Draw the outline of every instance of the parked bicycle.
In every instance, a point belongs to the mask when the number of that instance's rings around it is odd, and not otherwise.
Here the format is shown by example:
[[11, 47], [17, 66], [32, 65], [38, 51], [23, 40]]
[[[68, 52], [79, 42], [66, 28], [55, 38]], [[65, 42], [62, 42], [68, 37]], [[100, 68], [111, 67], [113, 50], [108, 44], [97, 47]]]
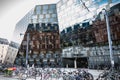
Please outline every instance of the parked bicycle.
[[106, 68], [103, 73], [99, 74], [99, 75], [97, 79], [98, 80], [120, 80], [120, 73], [118, 71], [111, 69], [107, 71]]

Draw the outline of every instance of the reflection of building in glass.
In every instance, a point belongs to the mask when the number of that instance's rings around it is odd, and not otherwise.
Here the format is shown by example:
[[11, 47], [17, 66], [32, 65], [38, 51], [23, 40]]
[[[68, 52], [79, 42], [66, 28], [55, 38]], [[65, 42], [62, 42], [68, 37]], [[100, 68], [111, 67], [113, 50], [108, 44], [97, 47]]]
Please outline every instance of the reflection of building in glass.
[[35, 64], [35, 66], [42, 66], [40, 67], [48, 66], [52, 67], [59, 66], [60, 68], [61, 63], [60, 48], [60, 44], [59, 27], [57, 22], [57, 18], [56, 5], [54, 4], [50, 4], [46, 5], [37, 5], [34, 10], [34, 12], [31, 19], [31, 23], [29, 24], [26, 32], [24, 36], [24, 38], [20, 47], [16, 60], [16, 64], [25, 66], [26, 47], [27, 41], [26, 42], [27, 33], [29, 33], [29, 42], [30, 40], [29, 45], [29, 49], [28, 60], [28, 64], [31, 65]]
[[80, 0], [60, 0], [57, 4], [57, 10], [58, 16], [59, 26], [63, 27], [61, 29], [61, 30], [65, 28], [73, 25], [77, 23], [79, 23], [86, 19], [91, 18], [92, 18], [96, 11], [95, 12], [96, 8], [97, 7], [90, 7], [91, 3], [90, 1], [92, 0], [86, 0], [88, 1], [84, 0], [81, 1], [84, 1], [86, 6], [89, 7], [90, 11], [89, 13], [88, 10], [81, 4]]
[[[96, 19], [93, 23], [93, 27], [92, 30], [95, 36], [96, 41], [95, 43], [100, 47], [94, 47], [90, 50], [93, 50], [90, 52], [91, 54], [90, 58], [89, 56], [90, 66], [92, 68], [96, 68], [98, 66], [102, 67], [103, 66], [110, 66], [109, 48], [108, 48], [107, 44], [108, 45], [107, 31], [106, 22], [102, 13], [99, 13], [99, 14]], [[115, 63], [115, 67], [116, 67], [120, 66], [119, 62], [120, 60], [120, 13], [119, 15], [120, 11], [120, 3], [110, 8], [110, 11], [108, 11], [109, 20], [111, 32], [112, 44], [113, 48], [113, 52]]]
[[[59, 26], [63, 28], [60, 29], [62, 30], [61, 35], [61, 47], [65, 48], [70, 46], [74, 46], [78, 45], [78, 46], [82, 44], [83, 45], [85, 45], [93, 42], [94, 39], [91, 39], [95, 37], [94, 36], [92, 33], [90, 28], [92, 27], [91, 25], [90, 18], [91, 18], [97, 13], [94, 13], [98, 11], [96, 11], [96, 7], [88, 7], [92, 4], [91, 3], [89, 0], [85, 1], [87, 0], [81, 0], [84, 1], [85, 5], [82, 4], [80, 0], [60, 0], [57, 4], [57, 8], [58, 18]], [[87, 62], [86, 64], [87, 60], [87, 56], [84, 56], [84, 58], [80, 56], [79, 55], [77, 59], [74, 56], [72, 59], [68, 57], [64, 57], [63, 62], [66, 61], [73, 63], [75, 59], [76, 60], [77, 60], [77, 64], [78, 63], [80, 62], [78, 61], [82, 61], [85, 62], [81, 65], [83, 65], [84, 63], [86, 66], [83, 67], [88, 67], [87, 66]], [[90, 13], [87, 8], [84, 7], [86, 6], [90, 9]], [[78, 67], [82, 67], [84, 66], [79, 66], [80, 65], [82, 64], [80, 64], [78, 66]], [[68, 65], [70, 67], [74, 67], [69, 65]], [[66, 65], [65, 63], [64, 65]], [[67, 29], [64, 29], [65, 28]]]
[[56, 5], [54, 4], [50, 5], [52, 4], [49, 4], [45, 5], [37, 5], [34, 10], [33, 16], [32, 17], [31, 22], [36, 23], [42, 22], [43, 23], [57, 23], [58, 22], [57, 17]]
[[[65, 48], [71, 46], [77, 46], [82, 45], [83, 48], [85, 48], [89, 47], [88, 54], [87, 52], [88, 60], [88, 66], [91, 68], [97, 68], [97, 66], [102, 66], [100, 67], [106, 66], [110, 66], [109, 48], [108, 45], [107, 36], [106, 23], [104, 18], [105, 17], [101, 15], [101, 11], [100, 14], [96, 17], [95, 22], [94, 20], [90, 26], [88, 23], [88, 22], [83, 21], [83, 24], [82, 22], [78, 24], [76, 24], [71, 27], [69, 27], [65, 29], [61, 32], [61, 46]], [[116, 5], [112, 7], [111, 6], [109, 13], [108, 12], [109, 17], [111, 32], [113, 47], [113, 52], [115, 59], [115, 65], [120, 65], [119, 63], [120, 59], [120, 49], [119, 51], [120, 45], [120, 25], [119, 27], [120, 23], [119, 21], [120, 19], [120, 14], [119, 16], [120, 10], [120, 6], [119, 8], [120, 3]], [[66, 58], [68, 57], [64, 58], [64, 59], [68, 59]], [[70, 63], [70, 60], [69, 61]], [[105, 64], [106, 63], [108, 64]]]

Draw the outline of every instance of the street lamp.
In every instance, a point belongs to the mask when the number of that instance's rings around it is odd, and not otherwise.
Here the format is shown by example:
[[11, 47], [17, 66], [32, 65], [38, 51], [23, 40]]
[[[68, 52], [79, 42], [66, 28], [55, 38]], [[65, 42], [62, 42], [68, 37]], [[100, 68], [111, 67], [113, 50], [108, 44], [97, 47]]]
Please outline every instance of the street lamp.
[[106, 20], [107, 31], [108, 37], [109, 46], [110, 54], [110, 58], [112, 69], [113, 71], [114, 65], [114, 60], [112, 48], [112, 42], [111, 38], [110, 27], [109, 22], [108, 13], [106, 9], [105, 8], [102, 10], [105, 16]]
[[71, 37], [70, 41], [71, 39], [73, 49], [73, 53], [75, 53], [74, 58], [75, 58], [74, 61], [74, 68], [77, 68], [77, 58], [76, 53], [77, 53], [75, 48], [74, 41]]
[[[27, 41], [26, 54], [26, 68], [28, 64], [28, 55], [29, 43], [29, 33], [27, 33]], [[20, 35], [25, 35], [21, 33], [20, 33]]]

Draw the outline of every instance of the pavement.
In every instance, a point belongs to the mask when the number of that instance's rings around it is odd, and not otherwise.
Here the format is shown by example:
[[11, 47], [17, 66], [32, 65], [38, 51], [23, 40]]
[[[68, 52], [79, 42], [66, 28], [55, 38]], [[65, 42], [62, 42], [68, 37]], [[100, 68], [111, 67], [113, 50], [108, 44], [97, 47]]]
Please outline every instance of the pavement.
[[92, 74], [94, 76], [94, 80], [96, 80], [98, 78], [99, 74], [103, 72], [103, 70], [90, 70], [89, 68], [88, 72]]
[[[91, 73], [94, 77], [94, 80], [96, 80], [96, 78], [97, 78], [99, 74], [103, 72], [103, 70], [96, 70], [86, 69], [87, 71]], [[2, 75], [0, 75], [0, 80], [21, 80], [19, 79], [17, 78], [19, 77], [5, 77]], [[55, 78], [50, 78], [46, 80], [64, 80], [61, 78], [57, 79]], [[36, 80], [32, 78], [27, 78], [29, 79], [25, 79], [28, 80]], [[72, 71], [76, 70], [74, 69], [68, 69], [66, 70]], [[39, 80], [39, 78], [35, 79], [38, 80]]]
[[5, 77], [2, 75], [0, 75], [0, 80], [18, 80], [20, 79], [9, 77]]

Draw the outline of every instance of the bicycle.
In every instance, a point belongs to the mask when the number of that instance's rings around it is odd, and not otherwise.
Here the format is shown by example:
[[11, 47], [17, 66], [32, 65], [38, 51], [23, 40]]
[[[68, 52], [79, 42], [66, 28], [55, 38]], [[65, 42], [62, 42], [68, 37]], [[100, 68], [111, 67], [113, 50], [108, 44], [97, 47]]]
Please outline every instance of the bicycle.
[[98, 80], [120, 80], [120, 74], [115, 70], [111, 69], [107, 71], [105, 69], [104, 72], [100, 74], [99, 75], [97, 79]]

